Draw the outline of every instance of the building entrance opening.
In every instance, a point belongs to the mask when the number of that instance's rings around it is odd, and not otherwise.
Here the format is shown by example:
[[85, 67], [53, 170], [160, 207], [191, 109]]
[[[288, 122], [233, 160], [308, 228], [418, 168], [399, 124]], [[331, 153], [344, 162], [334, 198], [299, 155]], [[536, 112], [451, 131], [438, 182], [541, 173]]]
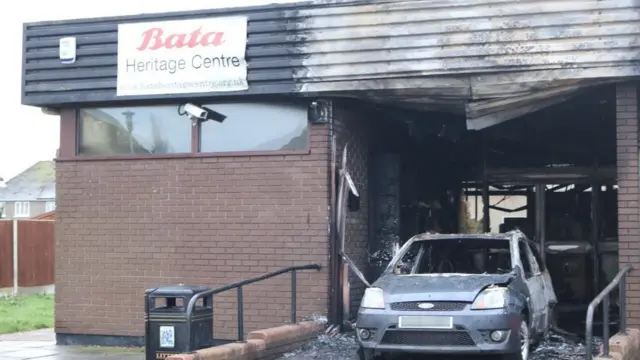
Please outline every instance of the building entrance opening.
[[[378, 111], [379, 117], [387, 118], [377, 122], [370, 146], [368, 173], [369, 207], [369, 262], [366, 274], [370, 283], [378, 278], [399, 246], [416, 234], [428, 232], [445, 233], [502, 233], [520, 229], [536, 246], [541, 258], [547, 264], [558, 300], [555, 310], [560, 327], [579, 333], [584, 332], [584, 320], [588, 304], [614, 277], [618, 268], [618, 222], [616, 172], [615, 91], [614, 87], [601, 87], [581, 94], [561, 103], [476, 131], [466, 130], [464, 117], [449, 113], [421, 112], [385, 108], [386, 112]], [[617, 303], [617, 295], [612, 293], [612, 305]], [[612, 319], [618, 311], [612, 306]]]

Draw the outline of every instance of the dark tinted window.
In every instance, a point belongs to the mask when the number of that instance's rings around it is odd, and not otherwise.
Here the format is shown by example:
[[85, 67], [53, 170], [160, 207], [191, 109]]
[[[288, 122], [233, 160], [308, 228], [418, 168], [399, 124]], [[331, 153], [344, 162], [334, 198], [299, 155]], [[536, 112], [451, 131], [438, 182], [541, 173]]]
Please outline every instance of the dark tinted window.
[[210, 121], [202, 123], [200, 133], [200, 152], [208, 152], [275, 151], [282, 150], [304, 150], [308, 148], [309, 142], [308, 132], [307, 109], [306, 105], [250, 103], [240, 104], [212, 104], [206, 106], [228, 117], [221, 123]]
[[414, 274], [452, 273], [475, 274], [499, 274], [511, 272], [511, 254], [509, 246], [509, 241], [492, 239], [443, 239], [441, 240], [427, 240], [414, 242], [402, 258], [399, 265], [404, 268], [405, 274], [412, 270]]
[[153, 107], [107, 108], [83, 109], [79, 113], [78, 155], [150, 154], [187, 153], [191, 151], [191, 122], [187, 117], [181, 116], [177, 113], [177, 106], [157, 106]]

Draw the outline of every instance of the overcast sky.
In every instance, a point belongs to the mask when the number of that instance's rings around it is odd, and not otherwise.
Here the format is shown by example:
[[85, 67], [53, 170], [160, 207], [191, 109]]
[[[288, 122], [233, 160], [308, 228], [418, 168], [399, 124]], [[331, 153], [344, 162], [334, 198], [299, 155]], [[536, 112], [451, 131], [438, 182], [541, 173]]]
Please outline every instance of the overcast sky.
[[296, 2], [294, 0], [213, 0], [161, 1], [144, 0], [128, 1], [48, 0], [23, 0], [13, 6], [6, 7], [0, 14], [0, 24], [3, 43], [7, 46], [2, 49], [0, 76], [4, 83], [3, 92], [4, 98], [2, 102], [4, 112], [0, 119], [0, 176], [7, 180], [39, 160], [52, 160], [59, 145], [59, 120], [57, 116], [44, 115], [39, 108], [27, 107], [20, 104], [20, 92], [22, 49], [22, 23], [38, 21], [150, 13], [169, 11], [194, 10], [218, 7], [244, 6], [279, 2]]

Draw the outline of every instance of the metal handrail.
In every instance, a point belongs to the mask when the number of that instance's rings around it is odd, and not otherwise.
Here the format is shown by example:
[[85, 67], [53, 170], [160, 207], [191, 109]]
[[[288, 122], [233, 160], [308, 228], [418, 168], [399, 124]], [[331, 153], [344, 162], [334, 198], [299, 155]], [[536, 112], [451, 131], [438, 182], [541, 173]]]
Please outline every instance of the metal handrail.
[[[322, 267], [318, 264], [307, 264], [309, 265], [294, 266], [281, 269], [261, 276], [248, 279], [198, 293], [190, 299], [186, 309], [186, 323], [190, 325], [196, 302], [202, 298], [215, 295], [235, 288], [238, 292], [237, 304], [238, 316], [238, 325], [239, 341], [244, 341], [244, 322], [243, 311], [244, 307], [242, 287], [251, 284], [272, 278], [282, 274], [291, 272], [291, 317], [292, 323], [296, 323], [297, 313], [297, 300], [296, 293], [297, 287], [296, 272], [304, 270], [315, 270], [320, 271]], [[186, 334], [186, 338], [189, 344], [191, 343], [191, 326], [187, 326]], [[189, 349], [189, 351], [193, 351], [197, 349]]]
[[619, 329], [620, 333], [625, 334], [627, 330], [626, 307], [626, 275], [634, 268], [630, 265], [625, 265], [617, 274], [614, 278], [596, 297], [589, 305], [586, 318], [585, 341], [585, 360], [592, 360], [593, 356], [593, 320], [595, 308], [602, 302], [603, 304], [603, 356], [609, 357], [609, 339], [610, 335], [609, 311], [609, 295], [612, 290], [619, 286], [619, 300], [620, 324]]

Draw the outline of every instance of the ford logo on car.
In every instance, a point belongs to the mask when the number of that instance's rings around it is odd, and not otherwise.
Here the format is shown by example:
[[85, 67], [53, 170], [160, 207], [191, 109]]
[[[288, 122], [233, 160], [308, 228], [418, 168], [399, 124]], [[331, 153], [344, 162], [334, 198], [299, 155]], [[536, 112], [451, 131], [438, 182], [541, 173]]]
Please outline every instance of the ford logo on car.
[[435, 305], [431, 303], [421, 303], [417, 306], [421, 309], [430, 309], [434, 308]]

